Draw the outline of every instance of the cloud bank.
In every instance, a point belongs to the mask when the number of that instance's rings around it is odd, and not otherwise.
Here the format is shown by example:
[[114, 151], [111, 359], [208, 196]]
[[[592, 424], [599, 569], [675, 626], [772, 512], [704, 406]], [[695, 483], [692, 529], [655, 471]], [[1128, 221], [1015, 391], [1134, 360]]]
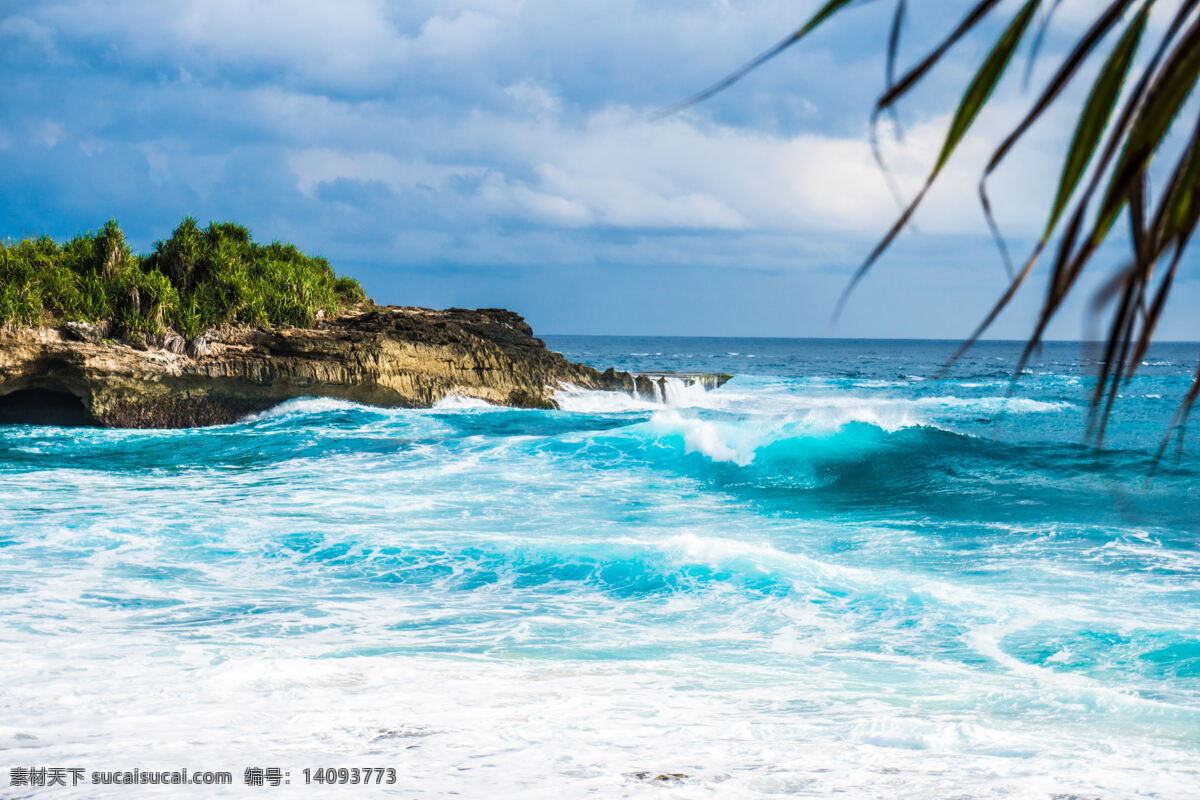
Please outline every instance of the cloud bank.
[[[16, 3], [0, 21], [5, 115], [0, 120], [5, 236], [44, 231], [63, 237], [115, 215], [143, 248], [185, 215], [246, 221], [258, 237], [291, 239], [360, 274], [380, 302], [517, 305], [544, 331], [827, 335], [828, 306], [863, 253], [894, 218], [898, 207], [868, 146], [866, 111], [883, 74], [879, 51], [888, 15], [860, 10], [701, 108], [656, 121], [651, 112], [699, 87], [767, 44], [806, 9], [771, 0], [725, 3], [486, 0], [457, 3], [355, 0], [322, 5], [269, 0], [97, 3], [75, 2]], [[840, 334], [961, 336], [1004, 282], [974, 196], [981, 167], [1023, 99], [1009, 87], [978, 125], [918, 219], [919, 234], [905, 237], [880, 282], [886, 301], [867, 291]], [[906, 110], [903, 138], [884, 136], [885, 156], [904, 194], [913, 195], [942, 143], [949, 103], [980, 54], [966, 48]], [[1066, 127], [1052, 120], [1036, 132], [992, 185], [999, 217], [1018, 246], [1039, 229]], [[933, 292], [961, 283], [963, 296], [953, 308], [931, 308]], [[945, 15], [930, 12], [913, 20], [913, 38], [939, 31]], [[731, 313], [728, 301], [754, 287], [763, 307]], [[672, 308], [647, 295], [646, 286], [675, 287]], [[1069, 27], [1083, 0], [1067, 0], [1061, 24]], [[1029, 309], [1016, 312], [1011, 331], [1023, 329]], [[707, 311], [699, 320], [676, 309], [680, 305]]]

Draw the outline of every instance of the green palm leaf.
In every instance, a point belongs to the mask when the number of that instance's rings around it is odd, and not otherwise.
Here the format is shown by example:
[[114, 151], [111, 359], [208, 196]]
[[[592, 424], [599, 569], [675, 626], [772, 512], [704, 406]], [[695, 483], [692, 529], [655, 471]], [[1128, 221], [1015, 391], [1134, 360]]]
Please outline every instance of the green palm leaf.
[[1040, 0], [1028, 0], [1012, 21], [1000, 38], [976, 75], [960, 103], [933, 171], [935, 175], [942, 169], [983, 108], [1011, 60], [1037, 9]]
[[1119, 95], [1138, 47], [1152, 4], [1147, 2], [1133, 19], [1106, 61], [1090, 92], [1077, 126], [1064, 164], [1055, 199], [1043, 236], [1047, 239], [1058, 222], [1095, 152], [1116, 106]]
[[[1200, 223], [1200, 119], [1185, 141], [1169, 177], [1155, 197], [1149, 179], [1154, 160], [1165, 150], [1169, 134], [1200, 79], [1200, 0], [1180, 0], [1166, 27], [1160, 30], [1149, 23], [1155, 0], [1111, 0], [1094, 11], [1090, 26], [1060, 63], [1036, 101], [991, 156], [979, 184], [980, 202], [1011, 277], [1008, 287], [950, 364], [977, 340], [1013, 298], [1057, 230], [1060, 238], [1046, 293], [1037, 320], [1015, 369], [1018, 376], [1057, 314], [1125, 211], [1130, 227], [1131, 258], [1094, 297], [1094, 310], [1113, 309], [1091, 404], [1090, 429], [1094, 443], [1100, 444], [1122, 380], [1133, 374], [1149, 346], [1187, 247]], [[986, 180], [1063, 91], [1101, 43], [1135, 7], [1119, 38], [1111, 45], [1079, 111], [1041, 235], [1022, 269], [1014, 274], [986, 192]], [[849, 294], [905, 227], [991, 98], [1039, 9], [1049, 7], [1030, 54], [1031, 65], [1059, 0], [1025, 0], [998, 37], [958, 103], [941, 149], [920, 191], [854, 273], [835, 310], [835, 320]], [[895, 104], [920, 83], [958, 41], [976, 29], [1002, 0], [972, 0], [957, 26], [896, 80], [894, 69], [907, 0], [897, 0], [886, 42], [885, 88], [871, 112], [872, 146], [880, 163], [874, 125], [884, 111], [895, 113]], [[706, 99], [772, 58], [850, 5], [849, 0], [831, 0], [794, 33], [714, 86], [667, 110], [673, 111]], [[1172, 428], [1181, 432], [1193, 404], [1200, 401], [1200, 368]], [[1156, 40], [1150, 60], [1139, 66], [1137, 56], [1148, 35]], [[1097, 197], [1101, 198], [1090, 228], [1086, 223]], [[1125, 83], [1136, 69], [1138, 81], [1126, 92]], [[1167, 258], [1166, 272], [1157, 268]]]
[[[835, 319], [852, 291], [882, 254], [907, 225], [957, 146], [975, 120], [1002, 76], [1034, 16], [1040, 0], [1027, 0], [1001, 36], [976, 74], [959, 104], [937, 160], [920, 192], [881, 241], [858, 269], [839, 299], [835, 311]], [[877, 108], [884, 107], [882, 98]]]
[[1128, 186], [1144, 171], [1200, 76], [1200, 20], [1196, 20], [1175, 47], [1156, 81], [1151, 87], [1145, 102], [1133, 123], [1120, 158], [1115, 169], [1099, 213], [1092, 239], [1097, 245], [1106, 236], [1127, 202]]

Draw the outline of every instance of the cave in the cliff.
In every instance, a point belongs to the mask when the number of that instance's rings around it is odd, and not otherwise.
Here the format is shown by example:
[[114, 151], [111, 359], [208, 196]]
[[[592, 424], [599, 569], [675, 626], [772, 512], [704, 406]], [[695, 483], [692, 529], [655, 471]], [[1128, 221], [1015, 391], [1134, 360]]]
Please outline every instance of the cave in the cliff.
[[97, 425], [96, 421], [79, 398], [68, 392], [45, 389], [34, 388], [16, 391], [0, 396], [0, 424], [54, 425], [76, 427]]

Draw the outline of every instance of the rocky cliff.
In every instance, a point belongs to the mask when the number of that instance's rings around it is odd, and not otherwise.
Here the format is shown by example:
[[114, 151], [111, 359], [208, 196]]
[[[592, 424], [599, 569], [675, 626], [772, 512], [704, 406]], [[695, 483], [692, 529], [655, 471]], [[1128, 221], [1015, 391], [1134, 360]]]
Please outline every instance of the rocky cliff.
[[553, 408], [553, 391], [562, 384], [656, 395], [651, 379], [609, 369], [606, 373], [570, 361], [548, 349], [519, 315], [502, 309], [438, 310], [402, 307], [375, 307], [349, 312], [307, 328], [228, 328], [212, 331], [188, 343], [174, 334], [152, 340], [113, 341], [106, 326], [70, 323], [60, 328], [22, 328], [0, 331], [0, 420], [128, 427], [186, 427], [226, 423], [298, 396], [324, 396], [389, 407], [429, 407], [453, 392], [497, 404], [534, 408]]

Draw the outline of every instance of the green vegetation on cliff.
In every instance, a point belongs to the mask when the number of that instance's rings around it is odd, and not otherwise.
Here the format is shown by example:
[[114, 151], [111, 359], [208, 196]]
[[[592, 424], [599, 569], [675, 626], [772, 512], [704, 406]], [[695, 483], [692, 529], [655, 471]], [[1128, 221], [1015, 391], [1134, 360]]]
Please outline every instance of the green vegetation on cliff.
[[184, 219], [168, 240], [156, 242], [150, 255], [133, 254], [115, 220], [110, 220], [97, 232], [87, 232], [61, 244], [46, 236], [0, 244], [0, 324], [50, 325], [72, 320], [91, 322], [111, 320], [117, 331], [158, 335], [171, 328], [189, 339], [212, 327], [228, 323], [310, 327], [321, 312], [330, 316], [342, 307], [365, 300], [361, 286], [352, 278], [337, 276], [324, 258], [308, 256], [290, 244], [275, 242], [265, 245], [254, 242], [245, 226], [213, 222], [203, 229], [190, 217]]

